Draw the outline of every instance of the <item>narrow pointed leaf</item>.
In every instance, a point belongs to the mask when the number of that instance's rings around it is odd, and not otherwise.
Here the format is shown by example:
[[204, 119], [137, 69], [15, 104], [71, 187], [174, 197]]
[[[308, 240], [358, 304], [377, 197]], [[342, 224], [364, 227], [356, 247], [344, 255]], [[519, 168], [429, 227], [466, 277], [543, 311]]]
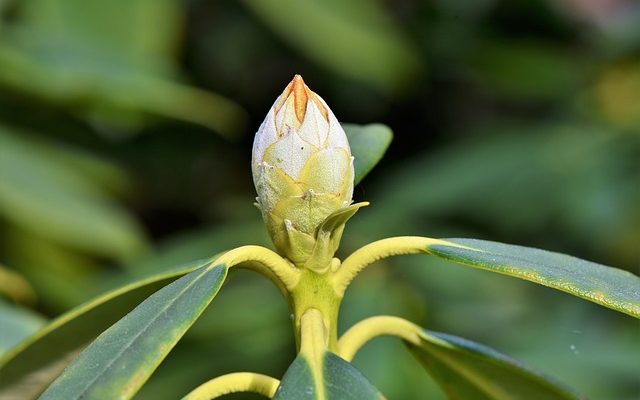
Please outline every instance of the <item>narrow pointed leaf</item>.
[[53, 321], [33, 336], [0, 358], [0, 398], [17, 398], [28, 400], [37, 398], [45, 389], [62, 371], [80, 351], [101, 333], [150, 295], [179, 277], [208, 264], [211, 260], [200, 260], [129, 284], [109, 292], [72, 310]]
[[135, 394], [189, 328], [196, 320], [216, 295], [226, 276], [227, 268], [223, 265], [214, 266], [210, 265], [196, 270], [166, 286], [148, 298], [131, 312], [103, 333], [82, 352], [78, 357], [43, 394], [39, 399], [129, 399]]
[[407, 344], [412, 353], [439, 384], [450, 399], [463, 400], [509, 400], [513, 399], [526, 400], [562, 400], [579, 399], [581, 398], [564, 386], [541, 374], [525, 367], [520, 363], [485, 346], [450, 335], [424, 330], [420, 333], [420, 345]]
[[369, 173], [382, 158], [393, 138], [393, 134], [390, 128], [385, 125], [381, 124], [358, 125], [354, 124], [342, 124], [347, 136], [352, 153], [354, 157], [355, 181], [356, 185]]
[[587, 261], [563, 254], [543, 250], [474, 239], [445, 239], [450, 245], [441, 243], [428, 246], [428, 253], [462, 264], [516, 277], [557, 289], [638, 318], [640, 318], [640, 277], [626, 271]]
[[349, 363], [332, 353], [326, 352], [322, 359], [322, 370], [319, 374], [323, 381], [317, 383], [310, 361], [303, 355], [299, 355], [290, 366], [283, 378], [274, 399], [279, 400], [370, 400], [383, 398], [376, 388], [372, 386], [362, 374]]

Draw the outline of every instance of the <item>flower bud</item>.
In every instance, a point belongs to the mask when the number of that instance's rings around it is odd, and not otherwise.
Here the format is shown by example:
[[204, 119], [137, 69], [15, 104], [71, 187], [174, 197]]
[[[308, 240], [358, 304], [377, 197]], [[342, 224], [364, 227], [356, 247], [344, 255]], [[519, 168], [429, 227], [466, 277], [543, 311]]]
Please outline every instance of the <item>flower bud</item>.
[[[252, 155], [253, 180], [258, 194], [257, 202], [271, 237], [279, 251], [297, 265], [303, 265], [309, 258], [315, 246], [318, 228], [329, 215], [348, 206], [352, 200], [354, 178], [353, 159], [345, 133], [335, 116], [323, 100], [306, 86], [300, 76], [296, 75], [275, 102], [255, 136]], [[335, 248], [330, 252], [332, 257]]]

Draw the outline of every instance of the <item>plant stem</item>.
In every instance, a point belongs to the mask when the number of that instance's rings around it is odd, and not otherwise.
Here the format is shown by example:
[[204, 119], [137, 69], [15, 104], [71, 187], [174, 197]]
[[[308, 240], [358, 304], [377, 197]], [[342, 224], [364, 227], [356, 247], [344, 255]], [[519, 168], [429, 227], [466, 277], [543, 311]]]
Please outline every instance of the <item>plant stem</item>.
[[245, 372], [238, 372], [225, 375], [215, 378], [199, 386], [184, 397], [182, 400], [208, 400], [225, 395], [233, 393], [246, 392], [252, 392], [257, 393], [269, 398], [273, 397], [280, 383], [277, 379], [261, 374]]
[[325, 328], [327, 340], [327, 348], [331, 351], [336, 351], [337, 347], [337, 321], [340, 303], [342, 297], [337, 295], [335, 291], [330, 278], [330, 274], [319, 274], [310, 270], [305, 269], [301, 270], [300, 278], [297, 285], [290, 293], [290, 305], [293, 316], [294, 330], [297, 346], [300, 351], [302, 340], [301, 320], [303, 315], [310, 309], [315, 309], [322, 317], [322, 321]]
[[[333, 280], [336, 293], [341, 297], [350, 283], [360, 271], [374, 262], [391, 256], [412, 254], [429, 253], [429, 246], [440, 244], [449, 246], [453, 243], [442, 240], [423, 237], [405, 236], [407, 237], [396, 237], [384, 239], [371, 243], [357, 250], [344, 260], [341, 266], [333, 275]], [[465, 247], [463, 246], [452, 244], [458, 247]]]
[[300, 271], [292, 264], [273, 251], [260, 246], [248, 245], [233, 249], [225, 253], [213, 262], [226, 265], [230, 267], [251, 269], [261, 273], [270, 279], [285, 293], [290, 292], [298, 283], [300, 276]]
[[385, 335], [390, 336], [395, 336], [414, 344], [419, 344], [421, 328], [413, 323], [398, 317], [390, 316], [377, 316], [363, 320], [351, 327], [348, 331], [343, 334], [338, 343], [338, 349], [337, 354], [347, 361], [351, 361], [359, 349], [374, 338]]

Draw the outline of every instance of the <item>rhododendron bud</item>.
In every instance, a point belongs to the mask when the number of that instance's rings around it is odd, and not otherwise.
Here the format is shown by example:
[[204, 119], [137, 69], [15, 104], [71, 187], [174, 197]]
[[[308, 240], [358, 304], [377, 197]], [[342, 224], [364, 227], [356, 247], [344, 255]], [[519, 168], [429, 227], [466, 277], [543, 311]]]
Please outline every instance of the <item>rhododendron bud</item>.
[[256, 134], [253, 146], [252, 167], [254, 183], [258, 194], [257, 202], [272, 239], [278, 250], [297, 265], [302, 265], [308, 260], [316, 244], [316, 235], [321, 224], [329, 215], [351, 204], [354, 180], [353, 160], [345, 132], [325, 102], [305, 85], [301, 77], [296, 75], [275, 102]]

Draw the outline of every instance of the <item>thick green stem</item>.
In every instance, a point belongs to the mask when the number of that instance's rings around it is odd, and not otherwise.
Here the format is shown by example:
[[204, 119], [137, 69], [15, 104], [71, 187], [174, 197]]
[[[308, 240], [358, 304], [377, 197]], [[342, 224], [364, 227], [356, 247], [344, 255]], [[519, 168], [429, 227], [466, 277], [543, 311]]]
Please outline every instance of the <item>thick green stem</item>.
[[[290, 304], [294, 322], [294, 331], [297, 345], [299, 350], [301, 343], [301, 318], [308, 310], [313, 309], [317, 310], [322, 316], [323, 322], [326, 330], [329, 350], [334, 352], [337, 348], [337, 321], [340, 304], [342, 297], [337, 295], [335, 291], [329, 273], [319, 274], [307, 269], [303, 269], [300, 274], [300, 278], [297, 284], [290, 293]], [[340, 262], [336, 259], [332, 262], [336, 264]]]

